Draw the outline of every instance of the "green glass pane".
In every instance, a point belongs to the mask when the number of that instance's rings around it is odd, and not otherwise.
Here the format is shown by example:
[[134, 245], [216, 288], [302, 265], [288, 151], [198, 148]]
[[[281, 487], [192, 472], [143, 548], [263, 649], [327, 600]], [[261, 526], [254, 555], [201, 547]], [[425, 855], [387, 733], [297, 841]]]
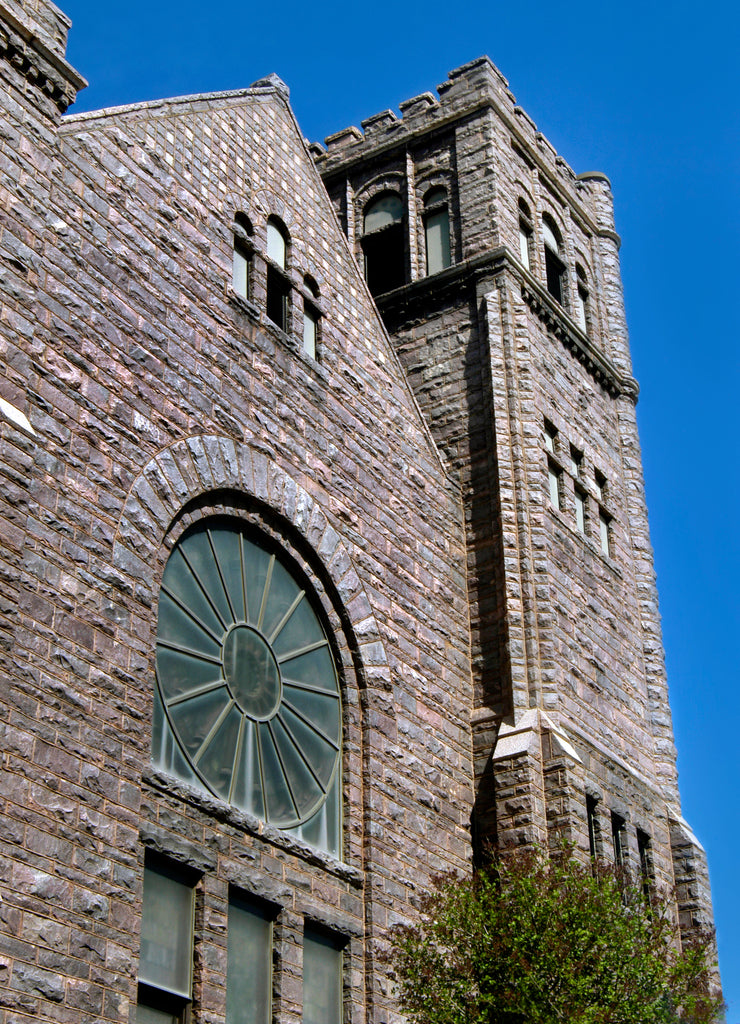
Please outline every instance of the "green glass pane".
[[169, 716], [187, 754], [192, 758], [196, 756], [203, 742], [227, 705], [229, 700], [228, 692], [225, 686], [221, 686], [217, 690], [194, 697], [170, 707]]
[[264, 794], [268, 819], [273, 823], [278, 825], [296, 822], [297, 815], [280, 761], [269, 728], [268, 724], [259, 724], [259, 731], [264, 783]]
[[270, 554], [255, 544], [245, 540], [245, 568], [247, 584], [248, 620], [251, 625], [257, 626], [271, 558]]
[[224, 632], [225, 624], [217, 615], [185, 560], [179, 546], [173, 553], [168, 561], [164, 574], [163, 583], [188, 609], [217, 635]]
[[342, 998], [341, 986], [342, 978], [342, 954], [337, 942], [332, 938], [307, 927], [304, 936], [303, 965], [303, 1024], [341, 1024]]
[[229, 799], [237, 742], [242, 716], [236, 707], [232, 707], [221, 724], [198, 763], [199, 770], [219, 796], [225, 800]]
[[269, 1024], [271, 1017], [271, 997], [272, 925], [267, 915], [258, 908], [240, 901], [233, 901], [229, 903], [228, 916], [226, 1024]]
[[341, 857], [341, 837], [339, 805], [339, 773], [335, 773], [327, 797], [315, 814], [304, 823], [291, 830], [296, 836], [316, 848], [324, 850], [337, 858]]
[[279, 719], [282, 727], [289, 733], [320, 782], [324, 793], [327, 788], [333, 772], [337, 749], [316, 731], [291, 712], [289, 708], [284, 706]]
[[198, 784], [198, 778], [183, 755], [170, 727], [160, 697], [158, 687], [155, 687], [154, 695], [152, 725], [152, 763], [157, 767], [174, 775], [181, 780], [193, 784]]
[[272, 642], [273, 649], [278, 657], [283, 654], [306, 647], [325, 638], [316, 615], [305, 597], [303, 598]]
[[219, 662], [172, 650], [159, 644], [157, 651], [157, 672], [165, 701], [215, 681], [221, 677], [221, 668]]
[[276, 560], [274, 564], [265, 609], [262, 627], [262, 631], [266, 637], [270, 638], [299, 593], [300, 589], [284, 567]]
[[201, 587], [209, 596], [218, 611], [221, 619], [227, 628], [234, 621], [230, 606], [222, 583], [207, 532], [202, 531], [187, 536], [181, 544], [181, 549], [188, 561]]
[[272, 731], [300, 818], [304, 817], [309, 814], [323, 796], [326, 789], [326, 785], [321, 788], [316, 781], [306, 763], [309, 758], [304, 759], [290, 738], [280, 719], [275, 719], [272, 723]]
[[284, 706], [288, 706], [338, 745], [340, 736], [340, 711], [337, 693], [319, 692], [303, 690], [288, 683], [284, 683]]
[[208, 632], [204, 623], [186, 611], [162, 591], [159, 599], [158, 638], [173, 643], [204, 652], [216, 657], [219, 653], [220, 640], [223, 630], [219, 627], [215, 636]]
[[224, 580], [236, 621], [246, 621], [246, 611], [244, 601], [244, 586], [242, 573], [241, 534], [232, 529], [211, 529], [211, 536], [219, 567]]
[[283, 660], [279, 658], [283, 681], [295, 681], [319, 687], [328, 691], [336, 691], [337, 685], [332, 658], [328, 645], [288, 660]]
[[157, 988], [189, 998], [190, 988], [192, 952], [193, 889], [168, 875], [145, 867], [144, 880], [139, 975], [139, 980]]
[[266, 817], [263, 799], [257, 738], [257, 727], [255, 723], [247, 719], [244, 724], [232, 795], [232, 802], [237, 806], [260, 818]]

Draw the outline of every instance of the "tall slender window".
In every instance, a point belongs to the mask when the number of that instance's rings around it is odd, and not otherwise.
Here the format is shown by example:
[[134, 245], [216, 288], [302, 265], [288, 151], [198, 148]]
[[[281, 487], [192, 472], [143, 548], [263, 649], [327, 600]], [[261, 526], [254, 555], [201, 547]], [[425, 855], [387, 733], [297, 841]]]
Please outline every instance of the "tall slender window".
[[525, 201], [520, 198], [518, 203], [519, 215], [519, 237], [520, 257], [522, 264], [528, 271], [532, 271], [531, 251], [533, 231], [533, 227], [531, 215], [529, 207]]
[[240, 896], [232, 895], [229, 902], [228, 915], [226, 1012], [226, 1024], [270, 1024], [272, 1015], [271, 1006], [272, 980], [272, 916], [260, 906]]
[[144, 871], [143, 901], [136, 1024], [173, 1024], [181, 1021], [191, 1000], [192, 980], [194, 893], [191, 880], [166, 863], [157, 860], [148, 864]]
[[650, 836], [638, 827], [637, 832], [638, 854], [639, 852], [641, 881], [644, 896], [648, 900], [650, 899], [654, 873], [652, 854], [651, 841]]
[[315, 282], [310, 276], [306, 274], [304, 281], [306, 292], [304, 296], [303, 331], [303, 351], [312, 358], [316, 359], [319, 331], [319, 323], [320, 315], [318, 309], [308, 296], [318, 299], [319, 295], [318, 288]]
[[561, 257], [562, 244], [560, 234], [552, 218], [545, 214], [542, 221], [543, 231], [546, 278], [547, 289], [556, 301], [565, 306], [565, 266]]
[[272, 217], [267, 224], [267, 255], [268, 259], [266, 289], [266, 312], [269, 319], [284, 332], [288, 330], [290, 283], [286, 273], [287, 261], [287, 234], [281, 224]]
[[589, 325], [589, 293], [585, 271], [580, 264], [576, 264], [577, 285], [575, 307], [575, 317], [578, 325], [584, 333], [588, 333]]
[[586, 494], [577, 484], [574, 488], [576, 523], [577, 528], [580, 533], [585, 534], [586, 530]]
[[611, 552], [610, 523], [610, 518], [604, 511], [600, 509], [599, 514], [599, 522], [600, 544], [603, 554], [610, 556]]
[[450, 266], [451, 262], [449, 218], [446, 190], [442, 187], [436, 187], [429, 190], [424, 197], [424, 218], [426, 257], [426, 269], [427, 275], [432, 275]]
[[587, 795], [586, 802], [590, 857], [595, 858], [600, 852], [600, 837], [598, 817], [598, 798]]
[[561, 470], [553, 462], [548, 462], [548, 478], [549, 494], [551, 503], [554, 508], [560, 509], [561, 503]]
[[303, 963], [303, 1024], [342, 1024], [342, 940], [337, 936], [331, 935], [307, 925], [304, 934]]
[[252, 239], [252, 227], [248, 217], [239, 211], [235, 216], [233, 231], [234, 237], [232, 271], [232, 286], [236, 294], [244, 299], [251, 299], [252, 257], [253, 246]]
[[365, 276], [372, 295], [379, 295], [406, 284], [406, 261], [404, 227], [404, 206], [398, 193], [389, 191], [383, 193], [371, 201], [364, 211], [362, 244], [364, 255]]
[[627, 856], [626, 839], [625, 820], [619, 814], [611, 813], [611, 822], [613, 853], [615, 865], [619, 868], [626, 866]]

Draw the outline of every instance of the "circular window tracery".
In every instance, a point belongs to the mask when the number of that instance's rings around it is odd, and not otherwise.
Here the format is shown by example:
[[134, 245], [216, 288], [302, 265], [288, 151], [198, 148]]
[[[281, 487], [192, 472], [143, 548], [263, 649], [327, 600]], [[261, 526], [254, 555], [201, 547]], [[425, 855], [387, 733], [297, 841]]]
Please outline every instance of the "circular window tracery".
[[286, 560], [262, 547], [240, 524], [211, 521], [186, 534], [174, 547], [165, 568], [159, 601], [156, 667], [159, 697], [170, 730], [183, 756], [202, 783], [215, 795], [275, 825], [288, 829], [307, 821], [323, 806], [332, 786], [340, 756], [341, 714], [338, 680], [329, 643], [308, 595], [296, 580]]

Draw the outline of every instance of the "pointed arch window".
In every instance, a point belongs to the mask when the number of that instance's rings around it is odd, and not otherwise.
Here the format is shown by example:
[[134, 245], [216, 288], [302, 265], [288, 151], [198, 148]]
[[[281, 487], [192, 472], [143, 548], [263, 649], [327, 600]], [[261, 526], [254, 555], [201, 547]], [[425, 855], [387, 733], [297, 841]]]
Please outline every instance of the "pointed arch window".
[[542, 221], [547, 290], [559, 304], [565, 306], [565, 265], [561, 257], [562, 247], [562, 238], [555, 222], [548, 214], [544, 214]]
[[449, 213], [446, 188], [439, 186], [429, 190], [424, 197], [424, 229], [426, 260], [426, 271], [427, 275], [435, 274], [451, 265]]
[[365, 208], [363, 220], [363, 235], [362, 242], [365, 276], [372, 295], [380, 295], [403, 285], [407, 281], [404, 221], [404, 206], [397, 192], [387, 191], [374, 198]]

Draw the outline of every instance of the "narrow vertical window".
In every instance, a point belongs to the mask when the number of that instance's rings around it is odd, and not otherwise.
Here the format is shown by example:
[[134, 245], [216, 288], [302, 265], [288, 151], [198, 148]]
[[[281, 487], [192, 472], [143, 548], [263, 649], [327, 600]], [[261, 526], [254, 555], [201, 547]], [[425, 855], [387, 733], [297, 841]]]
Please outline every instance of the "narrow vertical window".
[[548, 481], [550, 501], [553, 507], [559, 510], [561, 505], [561, 470], [554, 464], [548, 461]]
[[585, 271], [580, 264], [576, 264], [577, 286], [575, 308], [575, 317], [578, 325], [584, 333], [588, 334], [589, 322], [589, 293]]
[[530, 210], [527, 204], [523, 199], [519, 199], [518, 205], [519, 213], [519, 242], [521, 263], [527, 271], [532, 271], [531, 258], [531, 252], [533, 229]]
[[427, 275], [435, 274], [451, 265], [449, 218], [446, 190], [442, 187], [436, 187], [427, 192], [424, 198], [424, 219], [426, 255], [426, 269]]
[[191, 1000], [192, 978], [194, 890], [177, 870], [162, 862], [157, 861], [145, 866], [144, 877], [137, 1011], [137, 1024], [156, 1024], [181, 1021]]
[[595, 481], [597, 496], [602, 503], [607, 497], [607, 483], [606, 478], [599, 470], [595, 470]]
[[555, 441], [558, 432], [556, 427], [546, 419], [544, 424], [545, 440], [545, 445], [548, 451], [554, 454], [555, 452]]
[[379, 295], [399, 287], [407, 282], [404, 222], [404, 208], [400, 196], [394, 192], [384, 192], [369, 203], [364, 212], [362, 241], [365, 275], [371, 295]]
[[578, 531], [585, 535], [586, 529], [586, 493], [577, 485], [574, 489], [575, 504], [576, 524]]
[[612, 813], [611, 818], [612, 841], [613, 849], [614, 863], [617, 868], [621, 868], [625, 866], [627, 858], [625, 827], [625, 820], [619, 815]]
[[287, 258], [287, 236], [283, 227], [272, 217], [267, 224], [267, 254], [268, 259], [266, 289], [266, 312], [269, 319], [284, 332], [288, 330], [290, 283], [286, 274]]
[[654, 878], [654, 872], [652, 855], [651, 840], [649, 835], [639, 828], [637, 830], [637, 839], [640, 864], [640, 869], [642, 889], [646, 900], [650, 900], [652, 885]]
[[599, 522], [600, 544], [602, 552], [607, 556], [611, 556], [610, 519], [603, 510], [599, 510]]
[[303, 333], [303, 352], [312, 358], [316, 360], [319, 332], [319, 322], [320, 316], [317, 306], [310, 300], [319, 298], [318, 287], [311, 276], [307, 275], [304, 278], [304, 284], [308, 294], [304, 294]]
[[556, 301], [565, 306], [565, 266], [561, 257], [562, 242], [559, 232], [553, 220], [547, 215], [542, 216], [546, 278], [547, 289]]
[[583, 458], [583, 453], [573, 446], [571, 444], [570, 449], [570, 463], [572, 475], [576, 478], [580, 475]]
[[598, 799], [587, 794], [586, 801], [587, 817], [590, 857], [596, 858], [600, 851], [600, 838], [598, 818]]
[[239, 896], [232, 895], [229, 902], [228, 913], [226, 1012], [226, 1024], [270, 1024], [272, 1016], [271, 1004], [272, 982], [272, 917], [258, 905]]
[[247, 300], [251, 298], [252, 256], [252, 230], [250, 220], [242, 213], [236, 213], [233, 230], [232, 286], [235, 293], [240, 297]]
[[333, 936], [307, 925], [304, 934], [303, 965], [303, 1024], [342, 1024], [342, 940], [337, 936]]

